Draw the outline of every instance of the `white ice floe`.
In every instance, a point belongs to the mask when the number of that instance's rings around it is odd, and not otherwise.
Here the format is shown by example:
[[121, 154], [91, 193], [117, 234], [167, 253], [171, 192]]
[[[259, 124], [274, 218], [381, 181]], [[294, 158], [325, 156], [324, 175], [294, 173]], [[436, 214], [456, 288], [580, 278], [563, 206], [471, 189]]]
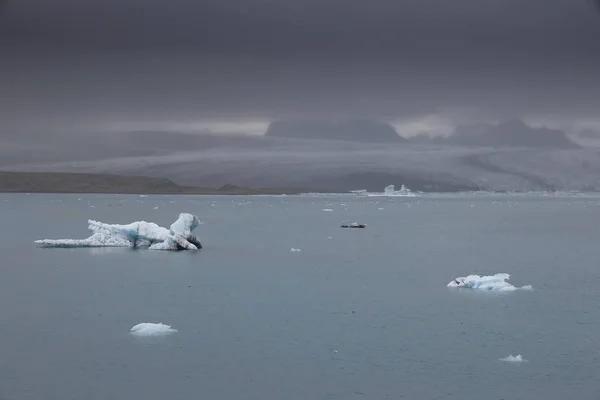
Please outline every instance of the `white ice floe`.
[[301, 250], [302, 249], [292, 248], [291, 247], [290, 252], [300, 252]]
[[500, 361], [516, 363], [526, 362], [528, 360], [523, 359], [522, 355], [520, 354], [515, 355], [517, 356], [513, 356], [511, 353], [508, 357], [502, 358], [501, 357]]
[[482, 290], [487, 291], [503, 291], [526, 290], [531, 290], [532, 286], [529, 285], [520, 287], [516, 287], [506, 281], [510, 279], [510, 275], [505, 273], [501, 273], [491, 276], [486, 276], [472, 275], [457, 278], [447, 284], [448, 287], [465, 288]]
[[171, 328], [170, 324], [169, 326], [162, 323], [139, 323], [131, 328], [130, 331], [131, 334], [137, 336], [156, 336], [179, 332], [175, 329]]
[[86, 247], [129, 247], [136, 248], [143, 247], [152, 250], [197, 250], [202, 248], [200, 241], [192, 232], [200, 223], [196, 216], [188, 213], [181, 213], [176, 221], [167, 229], [151, 222], [139, 221], [125, 225], [109, 224], [91, 220], [88, 221], [88, 228], [94, 233], [86, 239], [49, 239], [37, 240], [34, 242], [45, 247], [71, 248]]
[[334, 209], [327, 208], [326, 209], [322, 209], [323, 212], [332, 212], [333, 210]]

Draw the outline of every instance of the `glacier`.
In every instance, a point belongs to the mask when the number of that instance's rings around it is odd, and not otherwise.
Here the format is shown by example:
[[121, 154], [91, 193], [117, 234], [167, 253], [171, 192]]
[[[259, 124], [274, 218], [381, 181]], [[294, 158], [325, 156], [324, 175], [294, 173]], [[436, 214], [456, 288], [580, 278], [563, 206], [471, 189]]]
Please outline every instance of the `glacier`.
[[202, 248], [200, 239], [192, 233], [200, 223], [197, 216], [187, 213], [181, 213], [178, 218], [168, 229], [151, 222], [139, 221], [124, 225], [104, 223], [92, 220], [88, 220], [88, 229], [94, 233], [86, 239], [49, 239], [37, 240], [34, 242], [44, 247], [63, 248], [98, 247], [113, 247], [146, 248], [150, 250], [198, 250]]
[[506, 273], [501, 273], [491, 276], [486, 276], [472, 275], [457, 278], [447, 284], [447, 287], [475, 289], [489, 291], [504, 291], [527, 290], [531, 290], [532, 286], [529, 285], [518, 288], [506, 281], [510, 279], [510, 275]]

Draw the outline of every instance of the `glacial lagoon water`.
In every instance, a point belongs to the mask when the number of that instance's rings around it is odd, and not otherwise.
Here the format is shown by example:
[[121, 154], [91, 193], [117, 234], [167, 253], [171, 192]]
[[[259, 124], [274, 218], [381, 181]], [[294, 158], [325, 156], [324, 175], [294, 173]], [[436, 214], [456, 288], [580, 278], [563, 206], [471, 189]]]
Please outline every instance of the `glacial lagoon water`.
[[[0, 399], [273, 399], [566, 399], [596, 399], [600, 390], [600, 195], [425, 195], [420, 197], [300, 196], [262, 197], [220, 196], [40, 195], [0, 194], [0, 347]], [[125, 249], [43, 249], [33, 243], [35, 239], [88, 237], [87, 219], [123, 224], [144, 219], [168, 227], [181, 212], [195, 213], [203, 223], [195, 230], [205, 248], [199, 252], [166, 252]], [[513, 286], [531, 285], [533, 290], [498, 292], [446, 287], [456, 277], [508, 273]], [[163, 335], [132, 335], [131, 327], [148, 322], [172, 326]], [[340, 223], [367, 223], [366, 229], [340, 229]]]

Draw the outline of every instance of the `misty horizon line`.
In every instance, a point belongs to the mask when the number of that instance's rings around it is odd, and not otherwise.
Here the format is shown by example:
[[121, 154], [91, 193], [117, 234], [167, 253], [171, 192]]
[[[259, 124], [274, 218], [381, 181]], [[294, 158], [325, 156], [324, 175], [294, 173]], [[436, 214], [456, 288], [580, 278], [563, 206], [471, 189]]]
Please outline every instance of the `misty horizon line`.
[[321, 117], [291, 117], [289, 118], [276, 118], [246, 122], [194, 122], [158, 121], [114, 123], [109, 130], [115, 132], [153, 132], [210, 135], [237, 135], [266, 137], [273, 126], [280, 123], [311, 123], [327, 125], [370, 124], [385, 124], [399, 136], [406, 139], [411, 139], [419, 137], [446, 138], [459, 134], [463, 131], [479, 127], [497, 127], [503, 125], [519, 123], [531, 130], [547, 130], [560, 131], [566, 135], [579, 135], [591, 137], [596, 133], [600, 138], [600, 129], [591, 125], [585, 125], [569, 129], [553, 124], [545, 124], [541, 122], [531, 123], [527, 118], [513, 117], [491, 120], [474, 120], [470, 122], [464, 122], [443, 127], [438, 126], [429, 128], [423, 123], [421, 128], [415, 127], [409, 125], [419, 125], [419, 122], [396, 122], [385, 119], [362, 117], [337, 117], [333, 118]]

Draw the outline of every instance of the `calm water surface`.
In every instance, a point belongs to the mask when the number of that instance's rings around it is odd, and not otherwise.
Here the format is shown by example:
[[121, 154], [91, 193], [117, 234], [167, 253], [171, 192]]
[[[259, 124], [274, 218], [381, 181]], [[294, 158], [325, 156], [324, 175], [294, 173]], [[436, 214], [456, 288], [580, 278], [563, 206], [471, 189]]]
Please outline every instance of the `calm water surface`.
[[[600, 399], [600, 197], [486, 196], [428, 196], [420, 198], [294, 197], [240, 197], [81, 195], [0, 195], [0, 355], [0, 399], [31, 399], [273, 399]], [[169, 253], [122, 249], [40, 249], [32, 241], [39, 238], [87, 238], [87, 219], [120, 224], [144, 219], [168, 227], [181, 212], [192, 212], [205, 222], [197, 231], [206, 248], [200, 253]], [[534, 286], [532, 292], [488, 293], [448, 289], [445, 284], [459, 275], [510, 273], [512, 284]], [[140, 338], [130, 335], [129, 329], [139, 322], [165, 322], [180, 332], [164, 337]], [[339, 229], [341, 222], [367, 222], [367, 229]], [[498, 359], [520, 353], [529, 362], [509, 364]]]

